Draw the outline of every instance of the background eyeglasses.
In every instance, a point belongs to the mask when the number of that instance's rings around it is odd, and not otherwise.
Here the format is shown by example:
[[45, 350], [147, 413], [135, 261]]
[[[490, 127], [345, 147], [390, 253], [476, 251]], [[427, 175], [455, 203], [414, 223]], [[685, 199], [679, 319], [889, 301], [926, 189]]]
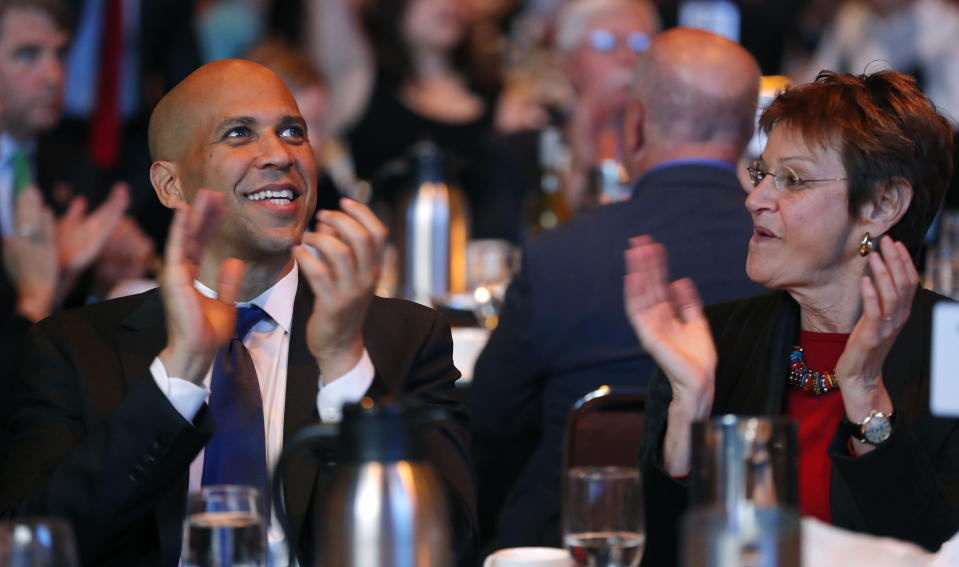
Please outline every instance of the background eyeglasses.
[[770, 171], [760, 162], [754, 162], [745, 169], [753, 186], [757, 188], [766, 176], [772, 176], [777, 190], [781, 193], [785, 191], [796, 191], [808, 184], [817, 183], [839, 181], [845, 181], [849, 178], [802, 179], [795, 171], [788, 167], [783, 167], [780, 171], [775, 173]]
[[631, 32], [624, 37], [619, 37], [611, 31], [607, 29], [596, 29], [591, 32], [588, 37], [589, 44], [592, 49], [599, 52], [607, 52], [615, 50], [622, 41], [631, 51], [638, 53], [644, 51], [649, 47], [651, 39], [649, 35], [643, 32], [637, 31]]

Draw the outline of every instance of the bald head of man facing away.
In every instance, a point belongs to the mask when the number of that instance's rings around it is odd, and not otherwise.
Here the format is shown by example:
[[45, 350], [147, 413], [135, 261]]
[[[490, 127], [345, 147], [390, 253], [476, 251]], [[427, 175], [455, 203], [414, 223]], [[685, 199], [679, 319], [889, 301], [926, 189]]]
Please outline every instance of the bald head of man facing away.
[[674, 28], [655, 37], [649, 48], [639, 56], [624, 128], [624, 141], [627, 167], [634, 180], [657, 164], [676, 159], [714, 159], [735, 165], [753, 133], [760, 81], [760, 70], [752, 56], [738, 44], [713, 33], [689, 28]]

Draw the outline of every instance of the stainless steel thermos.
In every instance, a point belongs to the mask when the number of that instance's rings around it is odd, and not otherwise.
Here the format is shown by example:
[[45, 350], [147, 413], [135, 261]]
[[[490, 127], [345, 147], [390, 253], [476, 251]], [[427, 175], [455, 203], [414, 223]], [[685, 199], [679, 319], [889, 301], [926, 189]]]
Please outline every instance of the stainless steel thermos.
[[[314, 566], [330, 567], [449, 567], [453, 561], [450, 543], [450, 524], [445, 493], [434, 469], [422, 456], [414, 440], [429, 418], [400, 404], [374, 404], [367, 397], [360, 403], [344, 407], [342, 422], [337, 427], [314, 426], [300, 433], [297, 446], [314, 440], [335, 437], [338, 442], [333, 463], [326, 463], [328, 481], [322, 482], [322, 493], [314, 496], [320, 507], [314, 518]], [[284, 452], [295, 451], [297, 447], [290, 445]], [[282, 457], [278, 468], [284, 466]]]

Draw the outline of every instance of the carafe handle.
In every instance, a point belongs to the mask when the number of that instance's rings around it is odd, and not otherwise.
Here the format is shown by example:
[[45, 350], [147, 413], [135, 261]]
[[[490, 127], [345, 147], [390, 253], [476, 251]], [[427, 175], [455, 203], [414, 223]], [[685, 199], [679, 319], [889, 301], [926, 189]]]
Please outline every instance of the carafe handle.
[[[275, 467], [272, 482], [272, 496], [273, 508], [286, 537], [286, 542], [289, 554], [289, 566], [292, 567], [296, 558], [302, 559], [305, 555], [299, 544], [298, 538], [292, 533], [284, 502], [282, 478], [290, 455], [303, 446], [321, 440], [336, 440], [339, 436], [339, 425], [317, 423], [300, 429], [285, 442], [283, 449]], [[318, 555], [318, 550], [314, 549], [314, 553]]]

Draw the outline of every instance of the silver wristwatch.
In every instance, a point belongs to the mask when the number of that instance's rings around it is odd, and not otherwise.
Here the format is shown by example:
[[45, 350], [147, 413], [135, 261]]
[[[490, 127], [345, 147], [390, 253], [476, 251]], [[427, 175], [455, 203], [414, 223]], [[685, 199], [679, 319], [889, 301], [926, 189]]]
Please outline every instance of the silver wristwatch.
[[854, 423], [845, 418], [844, 419], [851, 436], [862, 442], [877, 445], [887, 440], [891, 434], [894, 417], [894, 413], [886, 414], [879, 411], [873, 410], [862, 422]]

